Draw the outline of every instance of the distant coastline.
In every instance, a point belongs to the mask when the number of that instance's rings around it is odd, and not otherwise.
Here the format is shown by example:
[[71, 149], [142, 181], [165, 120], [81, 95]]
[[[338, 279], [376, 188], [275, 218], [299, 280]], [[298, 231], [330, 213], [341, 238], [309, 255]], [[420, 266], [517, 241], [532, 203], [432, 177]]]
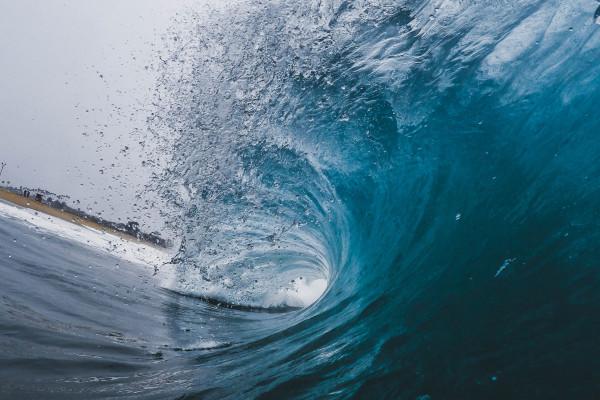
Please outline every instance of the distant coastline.
[[69, 206], [65, 203], [69, 197], [57, 195], [41, 189], [35, 190], [23, 188], [4, 187], [0, 189], [0, 199], [22, 207], [29, 208], [64, 220], [78, 225], [85, 226], [105, 232], [127, 240], [143, 242], [152, 246], [164, 249], [168, 248], [172, 245], [170, 241], [162, 238], [156, 234], [141, 231], [137, 222], [130, 221], [126, 224], [112, 222], [86, 213], [82, 211]]

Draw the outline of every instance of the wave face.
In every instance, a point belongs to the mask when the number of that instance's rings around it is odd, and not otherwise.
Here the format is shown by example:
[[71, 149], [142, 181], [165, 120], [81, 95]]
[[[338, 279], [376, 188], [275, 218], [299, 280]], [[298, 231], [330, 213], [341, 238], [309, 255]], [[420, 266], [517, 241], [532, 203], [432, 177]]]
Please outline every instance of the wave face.
[[205, 398], [361, 398], [418, 399], [594, 398], [598, 396], [600, 305], [600, 201], [600, 28], [593, 17], [598, 4], [590, 0], [548, 1], [320, 1], [308, 2], [279, 1], [208, 6], [181, 16], [169, 42], [172, 47], [158, 89], [158, 108], [150, 124], [173, 158], [170, 167], [154, 184], [172, 205], [171, 223], [183, 240], [171, 267], [176, 272], [167, 292], [148, 287], [143, 316], [159, 312], [164, 318], [158, 339], [145, 337], [145, 346], [160, 349], [115, 374], [134, 374], [114, 392], [101, 386], [97, 396]]
[[[314, 396], [400, 398], [514, 398], [543, 392], [563, 396], [597, 393], [598, 361], [585, 352], [596, 343], [592, 327], [599, 327], [598, 293], [599, 136], [600, 33], [593, 16], [597, 5], [593, 1], [429, 2], [326, 1], [300, 4], [283, 1], [257, 5], [245, 3], [199, 12], [180, 21], [189, 29], [181, 36], [163, 77], [164, 103], [158, 128], [174, 139], [173, 166], [163, 181], [162, 190], [181, 212], [175, 220], [184, 239], [177, 260], [176, 291], [239, 307], [286, 310], [315, 303], [296, 316], [285, 316], [267, 339], [243, 347], [235, 354], [251, 366], [268, 354], [269, 372], [258, 366], [248, 367], [258, 378], [246, 389], [253, 395], [309, 398]], [[560, 368], [575, 365], [578, 372], [564, 376]]]
[[[250, 394], [312, 396], [400, 398], [511, 398], [548, 392], [560, 397], [596, 392], [598, 362], [584, 351], [596, 342], [592, 327], [600, 327], [597, 282], [599, 175], [600, 32], [593, 15], [598, 4], [588, 1], [435, 2], [275, 2], [257, 5], [246, 3], [201, 12], [182, 21], [189, 29], [179, 40], [164, 76], [165, 104], [158, 127], [175, 135], [173, 166], [163, 183], [164, 193], [182, 212], [175, 220], [185, 238], [177, 258], [178, 280], [174, 290], [238, 307], [270, 309], [308, 306], [325, 290], [319, 302], [294, 317], [284, 317], [274, 335], [235, 354], [250, 365], [269, 353], [269, 372], [249, 366], [260, 378], [249, 390]], [[559, 367], [576, 365], [577, 373], [565, 376]], [[307, 282], [299, 289], [299, 276]]]

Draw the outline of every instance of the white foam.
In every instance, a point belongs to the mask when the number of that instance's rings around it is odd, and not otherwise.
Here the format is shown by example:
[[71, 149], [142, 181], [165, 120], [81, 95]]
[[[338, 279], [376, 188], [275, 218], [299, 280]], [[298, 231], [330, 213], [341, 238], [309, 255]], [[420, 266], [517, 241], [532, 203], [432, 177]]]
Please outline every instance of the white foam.
[[315, 279], [309, 282], [306, 279], [298, 278], [294, 280], [293, 288], [281, 289], [276, 293], [269, 295], [264, 298], [262, 306], [267, 308], [272, 307], [279, 307], [283, 306], [292, 307], [308, 307], [319, 299], [324, 293], [327, 287], [327, 281], [324, 279]]
[[1, 201], [0, 202], [0, 217], [15, 220], [23, 223], [44, 233], [60, 237], [69, 240], [78, 242], [91, 247], [96, 250], [107, 252], [124, 260], [141, 264], [156, 266], [167, 262], [170, 258], [167, 252], [140, 242], [129, 241], [102, 231], [88, 227], [74, 224], [56, 217]]
[[217, 349], [230, 346], [230, 343], [217, 341], [215, 340], [201, 340], [188, 347], [185, 349], [186, 351], [205, 350]]

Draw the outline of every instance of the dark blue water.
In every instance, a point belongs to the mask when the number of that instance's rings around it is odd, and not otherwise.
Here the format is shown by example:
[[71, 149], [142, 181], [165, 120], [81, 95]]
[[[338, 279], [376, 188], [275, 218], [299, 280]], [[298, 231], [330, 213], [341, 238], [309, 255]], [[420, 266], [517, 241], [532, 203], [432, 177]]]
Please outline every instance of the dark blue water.
[[[2, 221], [2, 299], [1, 392], [5, 397], [80, 398], [224, 398], [463, 399], [600, 398], [600, 226], [600, 28], [595, 22], [596, 1], [306, 2], [243, 3], [182, 14], [170, 40], [173, 44], [157, 89], [157, 109], [149, 122], [172, 162], [152, 186], [175, 210], [169, 219], [182, 243], [171, 265], [157, 268], [173, 278], [168, 285], [136, 267], [58, 239], [41, 241], [16, 224]], [[30, 253], [6, 239], [25, 234]], [[62, 273], [83, 268], [76, 282]]]

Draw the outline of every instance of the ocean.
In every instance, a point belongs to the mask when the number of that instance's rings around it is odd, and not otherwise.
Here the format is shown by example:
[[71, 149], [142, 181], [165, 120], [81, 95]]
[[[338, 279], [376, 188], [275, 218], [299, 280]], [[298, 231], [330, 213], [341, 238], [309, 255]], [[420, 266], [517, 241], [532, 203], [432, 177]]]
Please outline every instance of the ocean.
[[160, 63], [162, 70], [149, 127], [169, 164], [147, 188], [170, 204], [165, 218], [179, 245], [165, 253], [83, 229], [78, 231], [8, 205], [0, 207], [0, 333], [0, 398], [257, 399], [600, 399], [600, 33], [597, 2], [591, 0], [421, 1], [324, 1], [239, 2], [182, 13], [168, 38], [170, 53]]

